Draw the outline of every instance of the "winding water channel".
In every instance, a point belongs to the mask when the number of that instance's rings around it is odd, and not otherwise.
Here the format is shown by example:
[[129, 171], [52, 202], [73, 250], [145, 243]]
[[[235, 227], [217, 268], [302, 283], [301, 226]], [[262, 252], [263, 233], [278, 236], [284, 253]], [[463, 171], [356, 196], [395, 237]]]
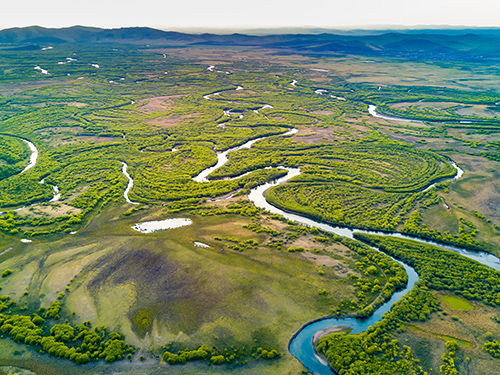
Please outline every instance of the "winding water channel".
[[128, 165], [124, 162], [122, 162], [122, 173], [127, 177], [128, 181], [127, 187], [126, 188], [123, 194], [124, 198], [126, 201], [126, 202], [134, 205], [138, 205], [139, 203], [131, 201], [128, 196], [128, 194], [132, 188], [133, 186], [133, 180], [127, 171], [128, 167]]
[[[366, 331], [371, 326], [382, 319], [383, 314], [391, 309], [392, 305], [399, 300], [411, 290], [419, 278], [415, 270], [406, 264], [391, 257], [395, 261], [401, 264], [405, 269], [408, 275], [408, 283], [405, 289], [394, 294], [390, 300], [379, 306], [372, 316], [368, 318], [335, 318], [325, 317], [305, 324], [292, 338], [289, 343], [289, 352], [300, 361], [309, 372], [320, 375], [330, 375], [335, 373], [328, 363], [316, 353], [313, 344], [313, 337], [316, 333], [325, 329], [338, 326], [351, 328], [351, 333], [360, 333]], [[471, 251], [464, 249], [398, 233], [391, 233], [353, 229], [345, 227], [329, 225], [300, 215], [286, 212], [268, 203], [265, 197], [265, 192], [270, 188], [286, 182], [292, 178], [300, 175], [301, 169], [295, 168], [279, 167], [287, 170], [287, 175], [276, 180], [259, 186], [252, 189], [248, 196], [256, 206], [281, 215], [287, 219], [303, 225], [316, 228], [349, 238], [353, 238], [354, 232], [367, 233], [409, 239], [437, 246], [460, 254], [494, 269], [500, 271], [500, 259], [488, 253], [477, 251]], [[218, 154], [218, 160], [216, 165], [206, 169], [193, 179], [198, 182], [206, 182], [210, 173], [223, 166], [228, 160], [227, 153], [245, 148], [249, 148], [256, 142], [268, 136], [249, 141], [242, 145]], [[457, 172], [453, 177], [430, 184], [423, 191], [428, 190], [440, 182], [448, 180], [455, 180], [463, 176], [463, 171], [453, 161], [449, 160]], [[420, 122], [415, 120], [388, 117], [378, 114], [374, 105], [369, 105], [369, 112], [372, 116], [389, 120]], [[290, 135], [298, 131], [294, 129], [281, 135]], [[378, 251], [379, 249], [371, 247]]]
[[[408, 283], [405, 289], [394, 294], [390, 300], [379, 306], [372, 316], [368, 318], [335, 318], [325, 317], [305, 324], [298, 332], [294, 334], [289, 343], [289, 352], [300, 361], [309, 372], [319, 375], [330, 375], [335, 374], [327, 362], [316, 353], [313, 344], [313, 336], [318, 332], [328, 328], [340, 326], [351, 328], [351, 333], [361, 333], [377, 322], [381, 320], [384, 313], [390, 310], [393, 304], [398, 301], [411, 290], [419, 278], [415, 270], [406, 264], [391, 257], [395, 261], [401, 264], [408, 274]], [[477, 251], [472, 251], [419, 238], [402, 234], [363, 230], [331, 225], [296, 214], [286, 212], [268, 203], [265, 197], [265, 192], [270, 188], [286, 182], [294, 177], [299, 176], [302, 171], [298, 168], [290, 168], [282, 166], [277, 168], [287, 169], [287, 174], [280, 178], [253, 188], [247, 197], [258, 207], [265, 209], [272, 213], [279, 214], [287, 219], [303, 225], [316, 228], [345, 237], [352, 238], [355, 232], [373, 234], [408, 239], [429, 244], [458, 253], [466, 257], [479, 262], [496, 270], [500, 271], [500, 259], [488, 253]], [[270, 137], [270, 135], [257, 138], [238, 146], [217, 154], [217, 164], [208, 168], [192, 179], [198, 183], [208, 182], [208, 176], [228, 162], [228, 153], [250, 147], [258, 141]], [[369, 105], [369, 112], [372, 116], [389, 120], [418, 122], [420, 121], [385, 116], [378, 114], [374, 105]], [[128, 193], [133, 185], [133, 180], [127, 172], [127, 164], [122, 162], [123, 166], [122, 172], [127, 176], [129, 182], [123, 195], [128, 203], [137, 204], [129, 200]], [[456, 180], [463, 175], [463, 171], [451, 159], [449, 161], [458, 172], [454, 176], [445, 180]], [[286, 136], [295, 134], [299, 129], [292, 129], [280, 135]], [[445, 181], [441, 180], [427, 186], [423, 191], [430, 189], [437, 183]], [[205, 95], [204, 99], [211, 100], [210, 95]], [[269, 104], [262, 108], [273, 108]], [[251, 172], [233, 178], [239, 178]], [[321, 90], [318, 94], [323, 94]], [[378, 251], [379, 249], [371, 247]]]
[[35, 145], [31, 142], [25, 139], [22, 139], [28, 146], [30, 149], [32, 153], [31, 152], [30, 160], [27, 166], [20, 172], [21, 174], [34, 167], [36, 164], [39, 152]]
[[[312, 341], [315, 333], [324, 329], [337, 326], [348, 327], [352, 329], [351, 333], [362, 333], [369, 327], [381, 320], [384, 313], [390, 310], [393, 304], [398, 301], [412, 289], [419, 277], [413, 268], [391, 257], [395, 261], [403, 265], [408, 275], [408, 283], [405, 289], [394, 294], [391, 299], [379, 307], [370, 318], [345, 318], [341, 319], [326, 317], [306, 324], [293, 336], [289, 343], [289, 351], [294, 356], [313, 374], [328, 375], [335, 374], [326, 361], [315, 352]], [[300, 168], [286, 168], [288, 171], [287, 175], [273, 182], [267, 183], [252, 189], [248, 197], [258, 207], [263, 208], [273, 213], [282, 215], [287, 219], [307, 226], [316, 228], [345, 237], [352, 238], [354, 232], [374, 234], [409, 239], [437, 246], [444, 249], [453, 251], [500, 271], [500, 259], [484, 252], [470, 251], [453, 246], [445, 245], [398, 233], [391, 233], [352, 229], [346, 227], [334, 226], [299, 215], [286, 212], [268, 203], [265, 198], [265, 193], [269, 188], [284, 183], [294, 177], [300, 175]]]
[[[209, 181], [207, 177], [213, 172], [221, 167], [227, 163], [228, 159], [227, 155], [231, 152], [243, 149], [249, 149], [252, 145], [260, 140], [270, 137], [268, 136], [264, 136], [262, 137], [256, 138], [247, 142], [242, 145], [229, 149], [223, 152], [217, 154], [217, 163], [212, 167], [207, 168], [201, 172], [195, 177], [192, 179], [196, 182], [207, 182]], [[298, 132], [298, 129], [294, 128], [280, 135], [285, 136], [292, 135]], [[243, 177], [244, 176], [239, 176], [235, 178]]]
[[[293, 336], [289, 343], [289, 351], [294, 356], [313, 374], [326, 375], [334, 374], [328, 363], [315, 352], [312, 341], [314, 334], [327, 328], [338, 326], [348, 327], [352, 329], [351, 333], [359, 333], [381, 320], [384, 313], [390, 310], [393, 304], [398, 301], [412, 289], [419, 277], [415, 270], [402, 262], [393, 259], [404, 267], [408, 275], [408, 283], [405, 289], [394, 294], [391, 299], [382, 305], [368, 318], [355, 318], [351, 317], [342, 319], [325, 317], [306, 324]], [[398, 233], [391, 233], [361, 230], [329, 225], [300, 215], [286, 212], [268, 203], [265, 198], [265, 192], [270, 188], [286, 182], [302, 173], [299, 168], [278, 167], [287, 170], [287, 175], [272, 182], [266, 183], [252, 189], [248, 196], [256, 206], [281, 215], [287, 219], [306, 226], [313, 227], [352, 239], [354, 232], [368, 233], [400, 238], [404, 238], [434, 245], [447, 250], [453, 251], [481, 263], [494, 269], [500, 271], [500, 259], [484, 252], [471, 251], [453, 246], [445, 245]], [[260, 140], [270, 137], [270, 135], [257, 138], [238, 146], [217, 154], [217, 164], [204, 170], [192, 180], [200, 183], [208, 182], [208, 176], [228, 162], [227, 155], [231, 152], [252, 147], [252, 145]], [[38, 158], [38, 150], [32, 142], [22, 139], [29, 147], [32, 152], [29, 163], [20, 174], [25, 172], [35, 166]], [[128, 165], [122, 161], [122, 171], [129, 181], [123, 195], [126, 201], [131, 204], [139, 204], [129, 199], [128, 194], [133, 186], [133, 180], [127, 172]], [[369, 105], [368, 110], [372, 116], [388, 120], [415, 122], [421, 121], [386, 116], [376, 113], [376, 105]], [[448, 180], [458, 179], [463, 175], [463, 171], [454, 163], [450, 161], [457, 171], [456, 175]], [[53, 186], [54, 196], [51, 202], [59, 200], [60, 194], [57, 186]], [[295, 134], [299, 129], [292, 129], [280, 135], [287, 136]], [[210, 95], [216, 96], [220, 93], [214, 93], [203, 97], [211, 101]], [[426, 187], [424, 191], [434, 187], [437, 182]], [[317, 90], [317, 94], [323, 94], [327, 90]], [[266, 104], [260, 109], [274, 108]], [[212, 71], [216, 67], [210, 66], [207, 70]], [[242, 175], [233, 179], [242, 177]], [[296, 83], [295, 79], [292, 84]]]

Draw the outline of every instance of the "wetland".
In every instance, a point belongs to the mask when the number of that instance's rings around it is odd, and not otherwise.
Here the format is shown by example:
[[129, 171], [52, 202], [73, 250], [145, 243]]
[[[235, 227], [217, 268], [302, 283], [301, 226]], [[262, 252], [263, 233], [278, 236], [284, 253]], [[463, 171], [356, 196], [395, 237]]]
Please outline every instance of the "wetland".
[[163, 48], [120, 44], [64, 44], [30, 52], [0, 50], [0, 200], [0, 331], [0, 364], [41, 374], [161, 373], [177, 374], [299, 374], [308, 372], [322, 374], [495, 374], [500, 336], [500, 253], [499, 134], [495, 103], [500, 101], [492, 71], [485, 75], [484, 89], [471, 82], [487, 68], [482, 62], [471, 62], [472, 71], [460, 70], [461, 86], [447, 78], [463, 65], [448, 63], [432, 67], [438, 81], [407, 81], [408, 70], [423, 78], [431, 68], [428, 62], [381, 56], [365, 73], [367, 79], [349, 77], [348, 70], [360, 72], [364, 59], [350, 56], [324, 57], [305, 53], [296, 59], [267, 50], [212, 47]]

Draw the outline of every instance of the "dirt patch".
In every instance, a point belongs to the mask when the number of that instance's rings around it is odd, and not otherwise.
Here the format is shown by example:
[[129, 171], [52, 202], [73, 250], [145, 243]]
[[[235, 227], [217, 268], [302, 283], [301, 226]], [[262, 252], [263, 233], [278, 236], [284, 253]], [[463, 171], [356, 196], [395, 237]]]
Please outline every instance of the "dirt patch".
[[336, 260], [332, 258], [327, 255], [323, 255], [315, 254], [307, 252], [304, 252], [302, 255], [306, 258], [310, 260], [315, 264], [321, 266], [323, 265], [326, 266], [332, 267], [338, 265], [343, 262]]
[[332, 141], [336, 139], [340, 140], [344, 140], [345, 138], [332, 135], [332, 129], [328, 128], [324, 128], [314, 127], [315, 128], [300, 129], [298, 133], [292, 139], [298, 142], [303, 142], [306, 144], [310, 144], [323, 143]]
[[178, 125], [187, 122], [186, 120], [196, 118], [200, 115], [197, 113], [194, 113], [190, 114], [171, 117], [164, 116], [160, 117], [147, 121], [148, 124], [150, 124], [162, 127], [170, 127]]
[[153, 97], [146, 99], [139, 100], [138, 103], [143, 105], [137, 107], [138, 110], [149, 113], [157, 111], [165, 111], [174, 108], [173, 103], [174, 100], [187, 95], [172, 95], [166, 96]]
[[81, 209], [64, 204], [56, 203], [55, 204], [43, 205], [36, 205], [29, 207], [23, 208], [17, 211], [17, 214], [21, 216], [29, 216], [27, 215], [38, 217], [58, 217], [66, 215], [74, 215], [80, 213]]
[[301, 256], [311, 261], [318, 266], [325, 266], [333, 268], [336, 272], [337, 276], [342, 277], [348, 277], [350, 273], [348, 267], [343, 261], [335, 259], [327, 255], [316, 254], [308, 252], [302, 252]]
[[234, 93], [233, 95], [240, 95], [238, 96], [245, 95], [252, 95], [257, 93], [257, 92], [252, 90], [248, 90], [244, 89], [245, 90], [239, 90], [239, 91]]
[[455, 201], [472, 211], [476, 210], [499, 223], [500, 219], [500, 182], [498, 179], [500, 172], [496, 172], [497, 163], [479, 157], [463, 155], [453, 155], [453, 159], [465, 170], [466, 174], [462, 179], [455, 182], [452, 190], [458, 194], [451, 194]]
[[500, 108], [497, 106], [474, 104], [465, 104], [457, 102], [404, 102], [392, 104], [393, 108], [406, 109], [411, 106], [420, 109], [429, 108], [447, 111], [460, 116], [474, 116], [495, 118], [496, 117], [500, 117]]
[[117, 141], [121, 139], [116, 137], [96, 136], [91, 136], [79, 135], [84, 129], [78, 126], [72, 127], [49, 127], [41, 129], [34, 131], [41, 136], [43, 141], [53, 147], [57, 147], [78, 142], [82, 142], [91, 141], [95, 143], [104, 143], [108, 142]]
[[26, 82], [14, 84], [10, 84], [7, 86], [0, 86], [0, 93], [4, 96], [11, 96], [15, 94], [26, 90], [37, 89], [46, 86], [55, 84], [61, 82], [54, 79], [48, 79], [43, 81], [36, 81]]
[[330, 115], [334, 113], [333, 111], [327, 110], [319, 110], [311, 112], [312, 114], [319, 115]]

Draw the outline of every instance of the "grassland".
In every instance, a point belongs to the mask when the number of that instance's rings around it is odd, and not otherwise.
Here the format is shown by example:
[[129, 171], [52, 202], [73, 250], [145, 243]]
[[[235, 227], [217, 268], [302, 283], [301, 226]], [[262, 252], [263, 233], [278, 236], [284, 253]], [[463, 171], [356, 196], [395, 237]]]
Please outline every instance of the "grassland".
[[[396, 265], [391, 275], [385, 264], [357, 243], [328, 237], [253, 208], [246, 195], [250, 188], [284, 174], [275, 166], [301, 167], [302, 175], [286, 184], [268, 191], [267, 198], [277, 206], [338, 225], [398, 231], [500, 254], [500, 198], [497, 193], [499, 143], [494, 103], [499, 100], [496, 71], [478, 63], [469, 71], [460, 63], [438, 63], [380, 59], [375, 64], [356, 57], [318, 58], [253, 50], [171, 49], [162, 50], [121, 46], [58, 46], [51, 51], [0, 51], [0, 208], [0, 271], [10, 269], [13, 273], [0, 279], [1, 293], [16, 301], [18, 306], [4, 309], [3, 314], [32, 314], [61, 297], [61, 319], [75, 326], [87, 321], [122, 333], [125, 341], [137, 349], [130, 363], [126, 358], [111, 364], [96, 361], [79, 367], [68, 360], [54, 358], [6, 338], [0, 340], [0, 364], [25, 367], [39, 374], [136, 372], [203, 373], [301, 374], [302, 366], [286, 351], [289, 338], [306, 322], [327, 315], [364, 314], [404, 282]], [[461, 339], [471, 343], [471, 348], [459, 348], [459, 373], [490, 373], [494, 358], [480, 349], [487, 340], [498, 339], [497, 309], [458, 291], [434, 307], [437, 295], [418, 288], [416, 296], [424, 300], [423, 309], [403, 322], [419, 329], [400, 332], [397, 324], [383, 332], [389, 338], [407, 339], [415, 358], [421, 359], [426, 371], [437, 374], [445, 340]], [[204, 344], [228, 357], [238, 348], [240, 356], [221, 367], [201, 361], [169, 366], [161, 357], [165, 347], [172, 351], [197, 348]], [[149, 235], [131, 230], [134, 223], [176, 217], [192, 218], [194, 225]], [[217, 153], [263, 136], [252, 148], [229, 153], [229, 162], [209, 176], [211, 182], [197, 183], [191, 178], [216, 163]], [[413, 123], [376, 119], [367, 114], [367, 103], [374, 103], [386, 114], [408, 116], [425, 122]], [[445, 157], [452, 158], [466, 172], [462, 179], [422, 192], [427, 185], [456, 173]], [[40, 152], [37, 166], [19, 175], [29, 159], [29, 150], [19, 137], [31, 140]], [[120, 170], [125, 161], [135, 182], [129, 198], [140, 205], [128, 205], [122, 196], [128, 181]], [[258, 347], [278, 350], [279, 358], [268, 360], [255, 355]], [[475, 308], [470, 311], [456, 310], [458, 294]], [[50, 202], [54, 185], [61, 191], [61, 202]], [[292, 128], [300, 130], [292, 137], [279, 135]], [[210, 249], [194, 247], [195, 240], [210, 245]], [[487, 81], [473, 81], [474, 74], [481, 74]], [[214, 64], [219, 72], [208, 71], [206, 66]], [[251, 173], [235, 181], [227, 178]], [[48, 76], [33, 67], [47, 68]], [[235, 193], [235, 198], [213, 201]], [[475, 123], [459, 123], [462, 117]]]

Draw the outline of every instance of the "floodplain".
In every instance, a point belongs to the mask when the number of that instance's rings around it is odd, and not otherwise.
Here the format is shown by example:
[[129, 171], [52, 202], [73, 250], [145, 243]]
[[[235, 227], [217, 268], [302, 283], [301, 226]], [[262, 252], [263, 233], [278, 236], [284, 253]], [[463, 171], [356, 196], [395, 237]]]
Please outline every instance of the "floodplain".
[[[370, 316], [380, 305], [407, 285], [407, 275], [396, 259], [412, 264], [421, 279], [375, 327], [357, 335], [335, 332], [322, 338], [315, 348], [338, 373], [495, 374], [500, 354], [500, 272], [433, 245], [361, 234], [353, 240], [296, 223], [256, 207], [247, 197], [253, 188], [286, 175], [285, 168], [301, 168], [298, 176], [267, 191], [264, 199], [279, 209], [332, 225], [404, 235], [500, 257], [500, 198], [498, 186], [500, 152], [498, 71], [482, 63], [416, 61], [390, 57], [328, 56], [280, 53], [252, 48], [166, 48], [124, 45], [59, 45], [40, 51], [0, 50], [0, 291], [0, 367], [0, 374], [25, 369], [37, 374], [165, 373], [174, 374], [306, 374], [303, 364], [288, 352], [289, 340], [305, 324], [323, 317]], [[133, 225], [176, 218], [191, 220], [191, 225], [145, 233], [134, 230]], [[198, 183], [196, 176], [217, 164], [220, 155], [229, 149], [226, 162]], [[33, 143], [39, 152], [35, 166], [23, 172], [32, 154], [24, 139]], [[412, 121], [387, 120], [369, 115], [368, 105], [376, 105], [380, 114]], [[425, 252], [429, 266], [423, 265], [415, 249]], [[458, 180], [452, 161], [465, 173]], [[376, 243], [383, 254], [366, 245]], [[133, 181], [131, 189], [122, 164]], [[463, 274], [452, 264], [464, 264]], [[249, 148], [237, 147], [257, 139]]]

